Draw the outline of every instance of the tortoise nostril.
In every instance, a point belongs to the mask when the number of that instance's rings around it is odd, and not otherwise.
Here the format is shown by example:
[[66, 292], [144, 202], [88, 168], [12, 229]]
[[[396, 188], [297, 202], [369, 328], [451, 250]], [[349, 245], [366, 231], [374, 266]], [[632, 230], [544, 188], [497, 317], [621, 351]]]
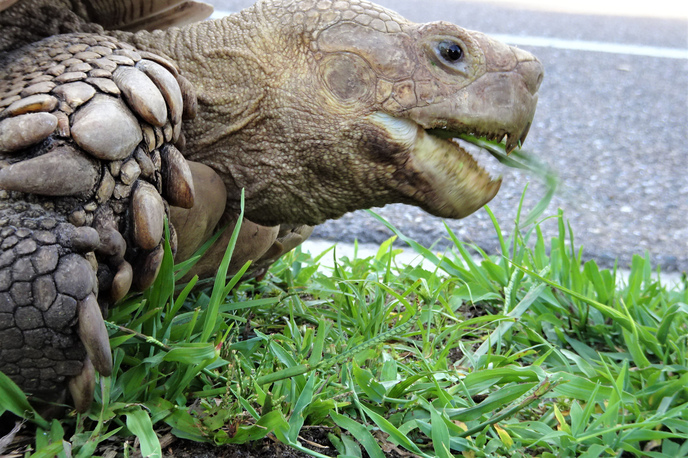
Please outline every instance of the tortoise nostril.
[[539, 72], [535, 86], [535, 91], [536, 93], [539, 89], [543, 80], [544, 76], [544, 72], [541, 65], [541, 67], [540, 72]]
[[528, 61], [521, 61], [517, 66], [515, 70], [523, 79], [528, 91], [533, 95], [537, 94], [544, 77], [544, 69], [542, 64], [536, 60], [532, 60]]
[[537, 94], [537, 93], [544, 78], [544, 66], [537, 58], [527, 51], [516, 47], [510, 47], [516, 59], [515, 71], [520, 74], [529, 92], [533, 95]]
[[531, 93], [531, 94], [535, 95], [538, 91], [544, 78], [544, 67], [540, 61], [535, 57], [534, 60], [528, 63], [526, 73], [523, 75], [527, 75], [528, 83], [528, 87]]

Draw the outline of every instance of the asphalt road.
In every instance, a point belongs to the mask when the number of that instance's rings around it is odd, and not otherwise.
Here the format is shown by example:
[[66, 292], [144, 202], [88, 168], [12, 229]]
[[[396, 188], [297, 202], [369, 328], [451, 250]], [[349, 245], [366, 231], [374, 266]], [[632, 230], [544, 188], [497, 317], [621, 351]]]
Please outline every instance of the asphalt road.
[[[585, 259], [593, 258], [608, 266], [618, 257], [621, 265], [629, 265], [633, 254], [648, 252], [664, 270], [688, 270], [688, 86], [688, 17], [671, 16], [670, 10], [661, 18], [551, 12], [509, 5], [448, 0], [419, 1], [377, 0], [383, 5], [416, 22], [447, 20], [467, 28], [504, 36], [504, 41], [518, 43], [532, 37], [549, 39], [537, 41], [541, 46], [519, 45], [537, 56], [545, 66], [546, 76], [540, 91], [538, 111], [524, 148], [557, 170], [561, 181], [561, 188], [546, 212], [554, 215], [560, 207], [574, 230], [576, 247], [583, 246]], [[431, 216], [416, 208], [402, 205], [391, 205], [377, 211], [409, 235], [425, 245], [448, 246], [443, 220]], [[536, 178], [508, 168], [500, 194], [489, 204], [505, 233], [512, 229], [518, 203], [526, 183], [530, 183], [525, 208], [531, 207], [545, 193]], [[312, 238], [379, 243], [391, 235], [386, 229], [364, 212], [356, 212], [317, 227]], [[482, 210], [462, 220], [446, 222], [462, 239], [471, 241], [492, 253], [497, 251], [497, 238], [486, 212]], [[216, 0], [216, 9], [235, 11], [250, 5], [251, 1]], [[556, 225], [552, 222], [543, 224], [545, 238], [556, 235]], [[590, 42], [599, 42], [611, 52], [591, 51]], [[683, 58], [661, 57], [667, 54], [683, 52]], [[623, 45], [615, 50], [609, 44]]]

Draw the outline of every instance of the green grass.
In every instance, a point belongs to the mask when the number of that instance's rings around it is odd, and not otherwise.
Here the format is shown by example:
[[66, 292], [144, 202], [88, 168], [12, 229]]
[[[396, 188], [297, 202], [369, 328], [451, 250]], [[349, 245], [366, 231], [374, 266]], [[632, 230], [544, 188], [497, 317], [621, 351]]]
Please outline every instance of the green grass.
[[[505, 237], [493, 217], [503, 256], [488, 256], [478, 248], [462, 242], [446, 227], [454, 248], [441, 255], [424, 248], [379, 217], [396, 234], [371, 258], [338, 258], [331, 273], [318, 268], [320, 259], [336, 254], [336, 247], [315, 258], [297, 249], [276, 262], [265, 281], [238, 283], [239, 275], [226, 280], [222, 266], [213, 286], [201, 293], [189, 293], [193, 284], [178, 286], [169, 246], [156, 284], [142, 296], [132, 297], [109, 312], [108, 324], [114, 356], [113, 377], [100, 378], [94, 405], [89, 414], [48, 422], [39, 418], [7, 378], [0, 378], [0, 411], [16, 412], [32, 420], [38, 427], [31, 457], [86, 457], [99, 454], [98, 445], [109, 437], [138, 436], [142, 456], [162, 456], [156, 430], [166, 424], [177, 437], [220, 444], [243, 443], [272, 435], [279, 441], [318, 457], [298, 439], [304, 425], [328, 425], [330, 440], [342, 457], [384, 457], [383, 449], [404, 450], [423, 457], [688, 457], [688, 291], [685, 277], [680, 285], [666, 285], [657, 280], [647, 257], [635, 256], [629, 278], [623, 282], [614, 270], [600, 269], [594, 261], [582, 262], [581, 251], [560, 212], [558, 237], [545, 241], [538, 224], [526, 219]], [[398, 237], [436, 267], [398, 265], [393, 240]]]

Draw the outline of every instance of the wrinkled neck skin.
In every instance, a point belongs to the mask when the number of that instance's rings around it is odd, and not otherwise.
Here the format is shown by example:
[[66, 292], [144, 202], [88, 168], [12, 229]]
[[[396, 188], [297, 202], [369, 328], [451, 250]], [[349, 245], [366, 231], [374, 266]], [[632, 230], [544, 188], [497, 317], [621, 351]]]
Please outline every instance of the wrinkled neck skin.
[[183, 155], [213, 168], [222, 178], [228, 190], [228, 211], [238, 212], [240, 189], [246, 189], [246, 217], [259, 224], [317, 224], [350, 211], [398, 202], [416, 205], [439, 217], [462, 218], [477, 210], [496, 195], [501, 181], [492, 179], [468, 154], [452, 141], [443, 140], [428, 130], [440, 129], [451, 138], [466, 133], [504, 142], [508, 152], [525, 139], [532, 122], [543, 72], [541, 63], [530, 54], [444, 21], [415, 25], [392, 12], [366, 2], [324, 2], [280, 0], [260, 0], [251, 8], [229, 17], [162, 32], [142, 32], [124, 37], [138, 47], [175, 60], [181, 72], [196, 88], [199, 105], [198, 116], [183, 125], [187, 143]]
[[389, 162], [361, 165], [353, 151], [363, 135], [376, 135], [368, 126], [357, 126], [357, 119], [369, 113], [341, 109], [342, 113], [330, 112], [317, 79], [314, 53], [301, 51], [285, 44], [295, 39], [284, 35], [297, 32], [271, 23], [266, 17], [274, 17], [258, 5], [230, 17], [152, 33], [140, 32], [128, 39], [137, 47], [164, 55], [175, 61], [183, 74], [196, 88], [199, 105], [198, 117], [184, 124], [186, 146], [183, 152], [187, 158], [210, 166], [221, 176], [228, 190], [228, 211], [239, 211], [241, 188], [246, 190], [246, 216], [256, 223], [270, 225], [287, 223], [315, 225], [357, 209], [403, 201], [403, 197], [390, 185], [389, 179], [381, 179], [380, 166], [392, 174], [395, 168]]

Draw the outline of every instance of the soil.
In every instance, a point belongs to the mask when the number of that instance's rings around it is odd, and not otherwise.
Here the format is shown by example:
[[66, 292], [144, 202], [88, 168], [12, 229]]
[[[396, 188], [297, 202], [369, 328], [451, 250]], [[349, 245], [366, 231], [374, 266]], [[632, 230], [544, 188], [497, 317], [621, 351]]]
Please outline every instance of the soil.
[[[261, 440], [239, 445], [234, 444], [218, 446], [213, 444], [196, 442], [177, 438], [170, 433], [159, 433], [164, 458], [306, 458], [311, 456], [279, 442], [272, 434]], [[298, 440], [304, 447], [326, 456], [336, 457], [338, 453], [327, 437], [332, 428], [315, 426], [303, 428]], [[22, 458], [31, 448], [33, 440], [32, 428], [28, 426], [28, 430], [22, 428], [22, 432], [13, 437], [3, 436], [10, 432], [2, 430], [0, 445], [0, 458]], [[117, 458], [122, 457], [125, 443], [138, 449], [138, 445], [119, 437], [114, 437], [100, 444], [95, 454], [104, 458]], [[378, 442], [387, 458], [398, 458], [415, 456], [395, 447], [391, 444], [378, 432]], [[139, 451], [128, 454], [133, 458], [142, 458]], [[368, 454], [362, 449], [363, 458], [368, 458]]]
[[[163, 457], [168, 458], [288, 458], [304, 458], [309, 456], [302, 452], [293, 449], [279, 442], [273, 438], [267, 437], [262, 440], [240, 445], [233, 445], [217, 446], [206, 443], [201, 443], [184, 440], [177, 440], [163, 451]], [[302, 432], [300, 442], [306, 447], [314, 450], [321, 454], [334, 457], [338, 454], [327, 438], [327, 429], [307, 429]]]
[[[246, 444], [217, 446], [211, 444], [194, 442], [180, 439], [176, 439], [171, 445], [163, 448], [163, 457], [168, 458], [306, 458], [311, 456], [278, 442], [274, 437], [269, 436], [261, 440]], [[335, 457], [339, 454], [327, 437], [329, 429], [315, 427], [302, 430], [298, 440], [303, 446], [323, 455]], [[415, 456], [399, 449], [383, 440], [378, 442], [382, 447], [386, 457], [393, 458], [411, 457]], [[362, 453], [363, 458], [367, 458], [368, 454], [363, 449]]]

